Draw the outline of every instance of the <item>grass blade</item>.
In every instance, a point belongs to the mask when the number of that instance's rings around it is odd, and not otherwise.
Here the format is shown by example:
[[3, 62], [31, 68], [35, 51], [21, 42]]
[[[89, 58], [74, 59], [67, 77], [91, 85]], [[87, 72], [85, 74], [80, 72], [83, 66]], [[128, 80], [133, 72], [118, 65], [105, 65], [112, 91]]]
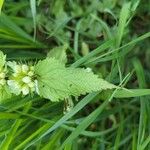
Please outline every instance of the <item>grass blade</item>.
[[1, 11], [4, 1], [5, 0], [0, 0], [0, 13], [1, 15]]
[[30, 0], [30, 3], [31, 11], [33, 19], [34, 33], [34, 41], [36, 37], [36, 1], [34, 0]]
[[49, 129], [40, 136], [35, 140], [28, 144], [25, 149], [26, 149], [32, 145], [36, 142], [43, 138], [45, 136], [53, 131], [59, 127], [63, 124], [70, 118], [74, 115], [86, 105], [91, 101], [97, 96], [98, 92], [94, 93], [88, 95], [82, 100], [70, 111], [59, 120]]

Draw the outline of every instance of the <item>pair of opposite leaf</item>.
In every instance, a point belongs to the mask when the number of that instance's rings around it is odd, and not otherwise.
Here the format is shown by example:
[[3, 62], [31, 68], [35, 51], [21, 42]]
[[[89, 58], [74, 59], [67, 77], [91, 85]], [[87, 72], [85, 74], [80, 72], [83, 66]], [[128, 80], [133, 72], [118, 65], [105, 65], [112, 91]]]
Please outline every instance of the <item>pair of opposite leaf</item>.
[[87, 70], [89, 69], [65, 67], [66, 57], [65, 51], [66, 46], [55, 48], [48, 53], [48, 57], [44, 60], [40, 60], [36, 65], [19, 64], [14, 61], [12, 62], [6, 62], [6, 56], [0, 51], [0, 101], [11, 98], [11, 96], [16, 95], [20, 95], [37, 94], [42, 97], [54, 101], [62, 100], [71, 96], [78, 96], [82, 94], [90, 93], [96, 91], [100, 91], [102, 90], [115, 88], [115, 85], [111, 84], [104, 80], [100, 78], [91, 71]]

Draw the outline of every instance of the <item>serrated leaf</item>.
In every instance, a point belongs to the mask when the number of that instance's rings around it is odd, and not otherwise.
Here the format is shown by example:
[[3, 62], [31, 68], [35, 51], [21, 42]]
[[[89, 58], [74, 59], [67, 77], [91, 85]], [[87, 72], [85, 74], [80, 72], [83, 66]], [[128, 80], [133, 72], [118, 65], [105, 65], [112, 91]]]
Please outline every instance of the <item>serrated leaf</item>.
[[12, 94], [11, 95], [10, 91], [7, 86], [3, 86], [5, 87], [0, 87], [0, 103], [4, 102], [3, 101], [8, 99], [11, 98]]
[[51, 100], [54, 101], [62, 100], [70, 96], [78, 96], [82, 94], [90, 93], [96, 91], [100, 91], [102, 90], [115, 88], [115, 86], [102, 79], [98, 78], [98, 76], [93, 74], [93, 72], [87, 72], [87, 70], [78, 68], [77, 69], [73, 68], [67, 68], [57, 60], [53, 58], [48, 58], [46, 59], [38, 62], [38, 63], [35, 67], [35, 73], [37, 74], [38, 86], [40, 96]]
[[49, 57], [51, 57], [56, 59], [60, 61], [60, 62], [65, 64], [67, 61], [67, 54], [66, 56], [67, 45], [62, 46], [56, 47], [49, 51], [50, 52], [46, 55]]

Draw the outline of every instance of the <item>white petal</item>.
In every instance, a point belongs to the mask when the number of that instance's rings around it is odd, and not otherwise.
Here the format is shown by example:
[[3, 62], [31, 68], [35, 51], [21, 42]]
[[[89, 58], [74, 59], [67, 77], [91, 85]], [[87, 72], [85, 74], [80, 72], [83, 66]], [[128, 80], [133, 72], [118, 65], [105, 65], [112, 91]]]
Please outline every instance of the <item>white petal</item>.
[[30, 83], [31, 82], [31, 78], [28, 76], [24, 76], [26, 77], [22, 78], [22, 81], [25, 83]]
[[17, 95], [19, 95], [21, 92], [21, 87], [20, 86], [16, 81], [12, 80], [8, 80], [7, 83], [11, 91], [11, 93], [13, 93]]
[[29, 93], [29, 87], [28, 86], [24, 86], [21, 90], [23, 94], [24, 95], [30, 94]]
[[7, 83], [9, 86], [14, 86], [15, 82], [14, 80], [8, 80]]
[[29, 71], [29, 67], [28, 66], [24, 64], [23, 66], [22, 64], [22, 72], [27, 73]]
[[16, 65], [14, 66], [14, 70], [16, 73], [20, 73], [21, 71], [21, 66], [20, 65]]

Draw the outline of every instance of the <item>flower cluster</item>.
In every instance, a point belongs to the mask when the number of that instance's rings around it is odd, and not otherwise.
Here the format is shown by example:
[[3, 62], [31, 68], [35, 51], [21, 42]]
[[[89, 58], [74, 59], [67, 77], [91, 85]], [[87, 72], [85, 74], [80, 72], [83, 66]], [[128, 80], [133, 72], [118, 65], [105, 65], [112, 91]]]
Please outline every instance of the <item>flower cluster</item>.
[[[6, 62], [6, 55], [4, 55], [0, 50], [0, 90], [6, 91], [7, 94], [10, 93], [17, 95], [22, 94], [22, 95], [26, 95], [31, 94], [35, 92], [38, 93], [37, 82], [36, 77], [35, 79], [35, 75], [34, 66], [33, 65], [21, 64], [14, 62], [16, 61], [10, 62]], [[1, 92], [3, 91], [0, 91]]]
[[21, 94], [26, 95], [30, 93], [32, 93], [36, 91], [36, 80], [33, 78], [35, 77], [34, 72], [34, 66], [30, 65], [22, 64], [18, 64], [15, 62], [9, 62], [8, 61], [7, 66], [11, 68], [13, 72], [11, 76], [10, 76], [8, 81], [7, 82], [8, 85], [12, 93], [16, 94], [17, 95]]

